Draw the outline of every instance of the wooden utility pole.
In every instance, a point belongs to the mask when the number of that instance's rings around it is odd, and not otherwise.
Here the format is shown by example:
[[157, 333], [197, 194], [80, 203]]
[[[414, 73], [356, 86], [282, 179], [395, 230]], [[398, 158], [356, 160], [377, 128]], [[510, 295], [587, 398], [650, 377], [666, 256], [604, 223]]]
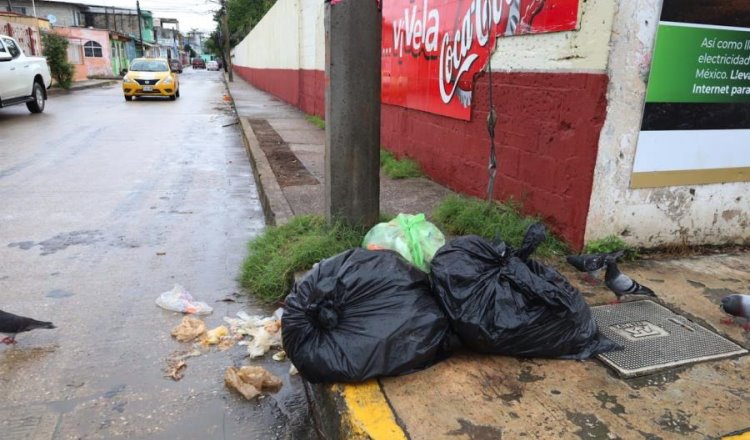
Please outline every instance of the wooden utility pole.
[[226, 0], [221, 0], [222, 10], [221, 24], [222, 28], [222, 49], [223, 57], [228, 73], [228, 78], [229, 82], [233, 82], [233, 70], [232, 65], [228, 24], [228, 11], [227, 7]]
[[340, 219], [352, 224], [370, 227], [378, 222], [379, 216], [380, 181], [379, 176], [381, 64], [381, 12], [376, 1], [344, 0], [335, 4], [325, 3], [325, 42], [326, 46], [325, 63], [326, 85], [325, 100], [326, 138], [325, 163], [325, 197], [326, 215], [329, 222]]

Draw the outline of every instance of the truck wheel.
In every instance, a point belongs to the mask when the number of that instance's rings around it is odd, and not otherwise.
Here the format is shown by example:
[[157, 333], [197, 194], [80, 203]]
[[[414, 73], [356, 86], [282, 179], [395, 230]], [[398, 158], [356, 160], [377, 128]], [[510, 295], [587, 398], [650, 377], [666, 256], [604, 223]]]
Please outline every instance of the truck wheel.
[[26, 103], [28, 110], [32, 113], [42, 113], [45, 107], [45, 103], [44, 90], [42, 85], [37, 81], [35, 81], [32, 90], [32, 94], [33, 100]]

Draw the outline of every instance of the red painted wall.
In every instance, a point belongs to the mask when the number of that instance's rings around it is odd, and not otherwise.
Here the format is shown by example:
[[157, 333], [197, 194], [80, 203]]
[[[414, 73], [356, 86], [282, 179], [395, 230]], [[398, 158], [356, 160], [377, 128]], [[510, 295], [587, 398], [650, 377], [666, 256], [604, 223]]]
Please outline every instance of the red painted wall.
[[299, 108], [306, 113], [315, 115], [323, 118], [325, 113], [324, 99], [325, 93], [325, 72], [316, 70], [263, 69], [234, 66], [234, 72], [256, 87], [269, 93]]
[[[599, 138], [606, 111], [606, 91], [608, 80], [605, 74], [563, 73], [514, 73], [494, 72], [492, 76], [493, 99], [499, 116], [496, 132], [498, 168], [494, 197], [501, 200], [511, 197], [522, 202], [527, 213], [539, 215], [574, 248], [582, 248], [591, 192]], [[458, 192], [484, 198], [488, 178], [487, 173], [489, 142], [486, 126], [488, 107], [489, 78], [486, 74], [478, 78], [475, 86], [471, 121], [462, 121], [391, 105], [382, 105], [381, 132], [383, 146], [400, 156], [408, 156], [420, 162], [425, 172], [434, 180]], [[300, 108], [307, 113], [324, 117], [325, 76], [323, 71], [300, 70], [254, 69], [235, 66], [236, 72], [250, 83]]]
[[[607, 78], [604, 74], [551, 73], [512, 73], [494, 72], [492, 76], [493, 99], [499, 116], [496, 132], [498, 168], [494, 197], [501, 200], [511, 197], [522, 202], [526, 212], [542, 216], [569, 244], [578, 249], [582, 247], [591, 192], [599, 138], [605, 115]], [[475, 85], [471, 122], [451, 119], [391, 105], [382, 105], [382, 144], [400, 156], [405, 155], [417, 160], [432, 179], [458, 192], [483, 197], [486, 191], [489, 138], [486, 127], [489, 82], [486, 74]]]

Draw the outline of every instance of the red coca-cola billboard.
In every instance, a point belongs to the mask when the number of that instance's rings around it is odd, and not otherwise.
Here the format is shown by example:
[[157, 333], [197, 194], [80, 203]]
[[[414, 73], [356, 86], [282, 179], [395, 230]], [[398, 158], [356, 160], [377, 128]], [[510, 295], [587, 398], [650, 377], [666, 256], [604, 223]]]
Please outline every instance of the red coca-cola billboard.
[[489, 55], [494, 48], [497, 37], [571, 30], [577, 27], [579, 0], [391, 0], [383, 2], [382, 67], [382, 102], [470, 121], [474, 75], [485, 68]]

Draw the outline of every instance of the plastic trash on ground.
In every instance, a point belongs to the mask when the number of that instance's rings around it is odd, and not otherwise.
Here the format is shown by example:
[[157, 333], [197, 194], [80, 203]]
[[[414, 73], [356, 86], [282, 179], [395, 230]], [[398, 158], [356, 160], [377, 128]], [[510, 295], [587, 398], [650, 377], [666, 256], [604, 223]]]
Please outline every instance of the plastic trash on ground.
[[287, 355], [303, 377], [311, 382], [357, 382], [376, 377], [400, 375], [427, 368], [443, 358], [443, 348], [449, 329], [448, 321], [431, 293], [427, 275], [409, 264], [394, 251], [372, 251], [356, 248], [319, 262], [303, 279], [296, 283], [287, 298], [282, 321], [283, 345]]
[[208, 315], [214, 310], [204, 302], [195, 301], [191, 294], [185, 288], [178, 284], [175, 284], [172, 290], [162, 293], [156, 301], [157, 305], [165, 309], [178, 312], [200, 315]]
[[282, 381], [261, 367], [248, 366], [244, 366], [239, 368], [230, 367], [226, 370], [224, 378], [226, 386], [237, 391], [244, 396], [247, 400], [251, 400], [263, 392], [276, 392], [282, 387]]
[[202, 344], [207, 345], [215, 345], [219, 344], [222, 338], [229, 336], [229, 329], [223, 325], [208, 331], [205, 336], [201, 341]]
[[190, 316], [185, 316], [179, 325], [172, 329], [171, 334], [174, 337], [180, 342], [189, 342], [203, 335], [206, 331], [205, 323], [200, 319]]
[[397, 252], [421, 270], [429, 273], [430, 263], [435, 253], [445, 244], [444, 234], [435, 226], [426, 220], [424, 214], [411, 215], [402, 213], [389, 222], [377, 224], [365, 236], [362, 247], [371, 250], [392, 250]]
[[531, 259], [524, 261], [502, 243], [494, 245], [477, 236], [467, 236], [456, 239], [442, 248], [432, 260], [433, 289], [450, 319], [454, 330], [467, 348], [486, 353], [533, 357], [584, 359], [619, 347], [599, 333], [596, 323], [580, 292], [576, 289], [556, 270]]
[[245, 336], [250, 336], [252, 340], [239, 342], [242, 345], [247, 345], [249, 354], [251, 359], [261, 357], [267, 353], [271, 348], [277, 347], [281, 347], [282, 343], [281, 336], [281, 321], [282, 309], [278, 309], [272, 317], [251, 316], [242, 311], [237, 313], [237, 318], [233, 318], [225, 317], [224, 319], [230, 326], [231, 333], [240, 339]]

